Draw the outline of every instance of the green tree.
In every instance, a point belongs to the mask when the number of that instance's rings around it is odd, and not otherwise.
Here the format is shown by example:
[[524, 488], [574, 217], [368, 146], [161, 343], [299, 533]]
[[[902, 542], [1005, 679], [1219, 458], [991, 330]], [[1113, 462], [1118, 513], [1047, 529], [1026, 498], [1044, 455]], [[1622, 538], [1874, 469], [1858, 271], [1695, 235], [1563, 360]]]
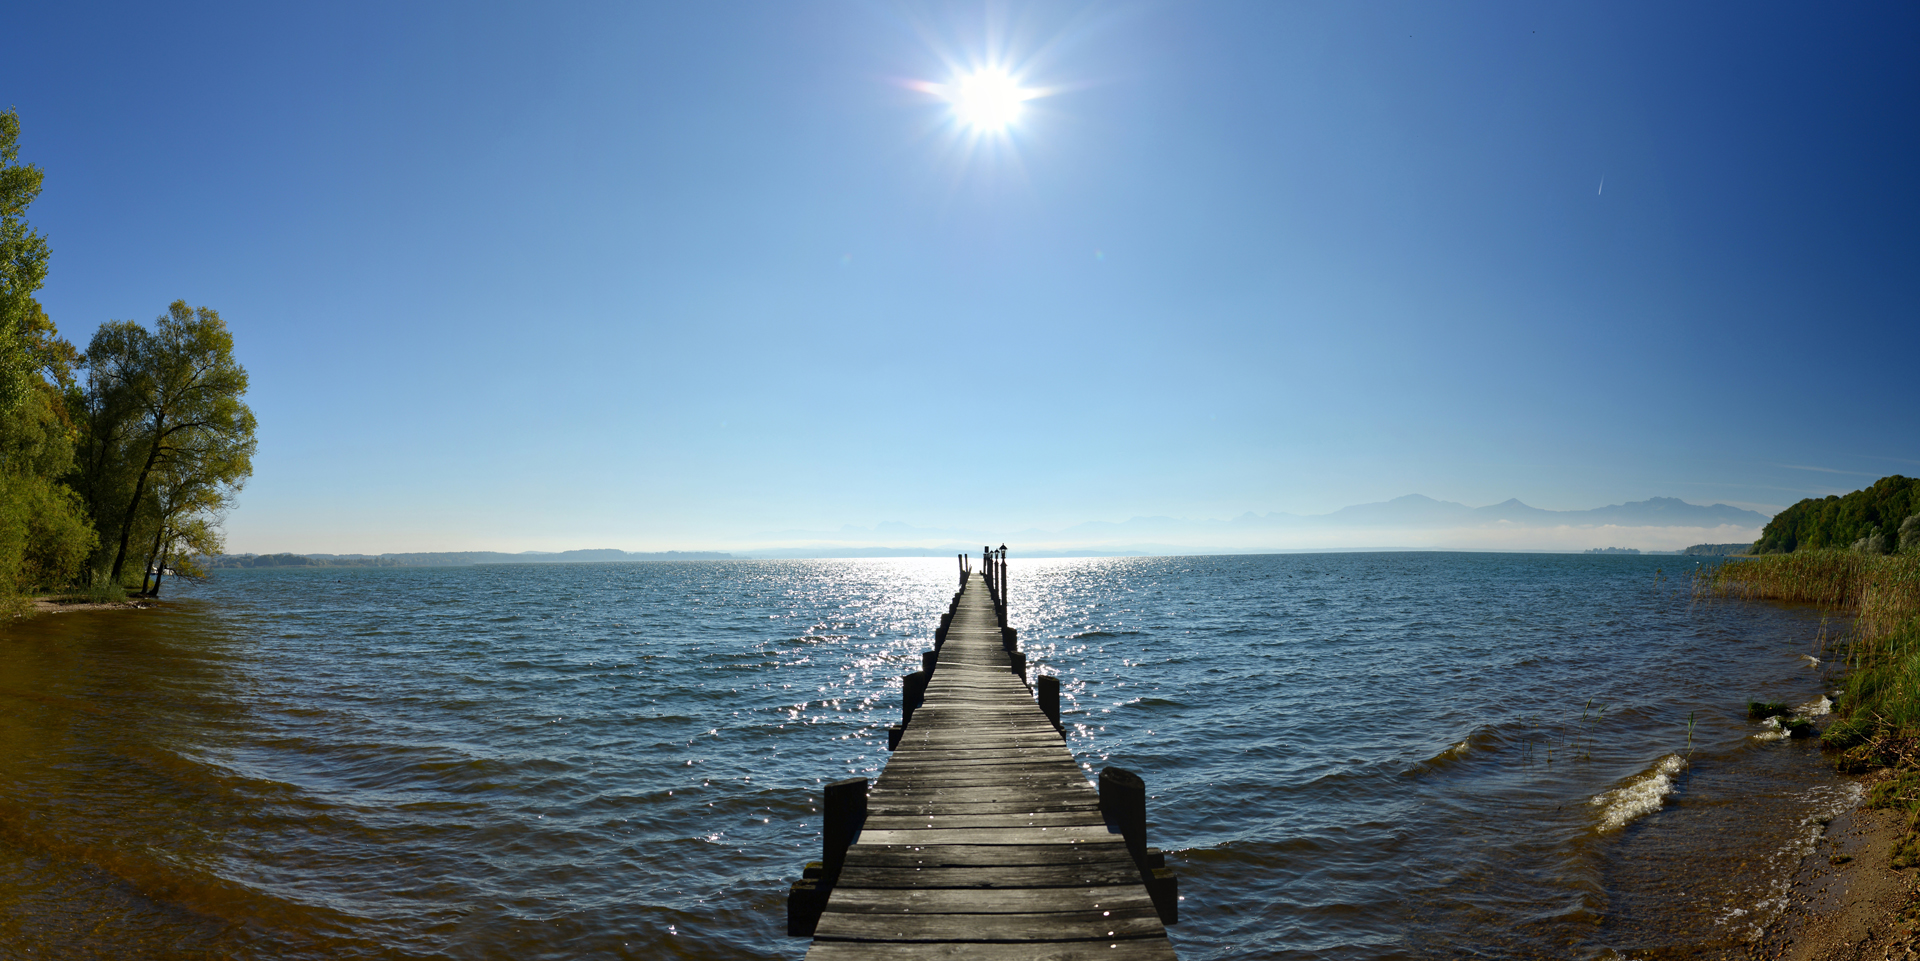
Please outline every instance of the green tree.
[[85, 373], [85, 388], [69, 391], [69, 410], [73, 412], [78, 428], [78, 451], [70, 481], [104, 540], [88, 567], [103, 576], [111, 562], [126, 507], [133, 495], [135, 474], [140, 461], [136, 443], [141, 399], [147, 379], [142, 367], [150, 334], [137, 323], [111, 320], [97, 329], [79, 364]]
[[155, 471], [150, 482], [151, 498], [146, 520], [153, 531], [141, 591], [157, 597], [161, 578], [176, 547], [185, 547], [187, 553], [208, 556], [220, 553], [223, 547], [218, 524], [220, 517], [230, 508], [250, 469], [233, 459], [250, 457], [251, 447], [241, 452], [205, 431], [186, 431], [181, 437], [174, 455]]
[[58, 395], [47, 383], [30, 384], [28, 394], [0, 415], [0, 593], [12, 595], [71, 583], [79, 577], [97, 540], [80, 498], [57, 480], [72, 463], [71, 427], [63, 417]]
[[121, 584], [137, 531], [155, 538], [156, 555], [167, 541], [170, 519], [177, 534], [191, 518], [218, 511], [251, 473], [256, 418], [242, 399], [248, 387], [247, 373], [233, 357], [233, 336], [215, 310], [175, 301], [150, 330], [130, 322], [110, 322], [100, 327], [83, 358], [89, 380], [83, 404], [83, 450], [77, 486], [93, 510], [98, 526], [108, 535], [112, 558], [107, 576]]
[[0, 409], [16, 405], [30, 392], [36, 366], [30, 348], [33, 318], [44, 317], [33, 297], [46, 278], [49, 253], [45, 239], [31, 230], [24, 218], [28, 207], [39, 195], [44, 175], [37, 167], [19, 162], [17, 141], [20, 127], [17, 112], [11, 108], [0, 114]]
[[72, 392], [76, 351], [62, 339], [34, 296], [46, 278], [48, 257], [47, 243], [25, 221], [27, 209], [40, 193], [43, 177], [39, 168], [18, 162], [18, 113], [12, 110], [0, 114], [0, 594], [10, 597], [40, 587], [60, 586], [77, 578], [97, 540], [82, 503], [59, 480], [72, 466], [75, 431], [66, 403]]
[[162, 546], [153, 565], [152, 587], [146, 593], [154, 597], [159, 597], [161, 577], [170, 570], [182, 576], [198, 578], [205, 577], [207, 573], [201, 563], [205, 559], [219, 555], [224, 549], [223, 538], [217, 526], [217, 518], [209, 515], [194, 515], [186, 518], [177, 518], [166, 527]]
[[1801, 500], [1769, 520], [1752, 553], [1787, 553], [1798, 549], [1849, 548], [1883, 553], [1898, 546], [1900, 529], [1906, 518], [1920, 512], [1920, 480], [1891, 474], [1865, 489], [1847, 494]]

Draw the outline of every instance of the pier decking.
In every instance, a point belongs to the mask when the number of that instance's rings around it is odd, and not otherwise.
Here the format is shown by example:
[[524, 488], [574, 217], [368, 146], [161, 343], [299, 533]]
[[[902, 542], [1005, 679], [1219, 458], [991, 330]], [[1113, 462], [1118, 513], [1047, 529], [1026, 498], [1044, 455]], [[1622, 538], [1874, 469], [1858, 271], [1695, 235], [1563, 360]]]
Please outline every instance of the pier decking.
[[[836, 783], [827, 797], [826, 862], [808, 872], [815, 880], [794, 885], [797, 902], [824, 893], [807, 961], [952, 958], [1138, 961], [1175, 958], [1161, 919], [1174, 920], [1177, 900], [1172, 877], [1158, 851], [1144, 845], [1144, 790], [1136, 776], [1108, 768], [1099, 791], [1088, 781], [1066, 747], [1057, 724], [1057, 684], [1046, 678], [1052, 717], [1036, 702], [1025, 680], [1025, 657], [1018, 653], [988, 584], [994, 561], [988, 557], [988, 571], [966, 574], [942, 640], [928, 658], [929, 674], [910, 675], [906, 687], [908, 717], [892, 758], [869, 791], [863, 779]], [[835, 835], [851, 842], [837, 860]]]

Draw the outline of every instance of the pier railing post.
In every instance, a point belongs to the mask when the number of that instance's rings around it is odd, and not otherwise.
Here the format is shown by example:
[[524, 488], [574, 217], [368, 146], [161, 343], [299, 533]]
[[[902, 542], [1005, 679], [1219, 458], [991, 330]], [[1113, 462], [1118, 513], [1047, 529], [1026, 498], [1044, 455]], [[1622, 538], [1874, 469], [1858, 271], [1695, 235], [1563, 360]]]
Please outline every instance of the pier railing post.
[[1099, 777], [1100, 807], [1110, 829], [1122, 835], [1163, 924], [1177, 924], [1178, 912], [1177, 876], [1165, 864], [1164, 854], [1158, 849], [1146, 846], [1146, 794], [1143, 780], [1136, 773], [1115, 767], [1105, 767]]
[[811, 937], [815, 934], [820, 916], [844, 865], [847, 850], [857, 837], [866, 818], [868, 782], [863, 777], [828, 783], [823, 793], [821, 809], [823, 815], [822, 860], [805, 868], [803, 878], [790, 886], [787, 910], [787, 934], [796, 937]]
[[1042, 674], [1036, 678], [1036, 691], [1038, 703], [1043, 712], [1057, 730], [1063, 730], [1060, 719], [1060, 683], [1058, 675]]
[[1145, 806], [1146, 794], [1143, 780], [1136, 773], [1120, 768], [1110, 766], [1102, 769], [1099, 779], [1100, 809], [1110, 828], [1123, 836], [1130, 854], [1137, 864], [1144, 862], [1146, 854], [1146, 823]]
[[1015, 651], [1010, 656], [1012, 672], [1021, 680], [1023, 684], [1027, 683], [1027, 658], [1023, 652]]
[[912, 714], [924, 701], [925, 693], [930, 676], [926, 670], [903, 675], [903, 725], [910, 722]]
[[829, 783], [826, 787], [823, 808], [823, 853], [824, 879], [828, 887], [836, 883], [845, 860], [847, 850], [855, 840], [866, 818], [868, 781], [864, 778], [852, 778]]

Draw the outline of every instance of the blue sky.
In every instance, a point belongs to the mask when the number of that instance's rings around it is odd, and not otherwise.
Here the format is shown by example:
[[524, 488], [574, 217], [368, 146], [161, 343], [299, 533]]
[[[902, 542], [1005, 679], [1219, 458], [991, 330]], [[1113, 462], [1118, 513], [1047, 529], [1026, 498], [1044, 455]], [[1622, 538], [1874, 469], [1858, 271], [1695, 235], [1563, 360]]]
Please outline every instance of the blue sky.
[[[54, 250], [43, 304], [77, 343], [105, 319], [151, 319], [176, 297], [218, 309], [234, 328], [261, 427], [255, 475], [227, 526], [234, 551], [683, 548], [749, 544], [758, 532], [879, 523], [1010, 531], [1132, 517], [1322, 512], [1414, 492], [1475, 505], [1513, 498], [1557, 510], [1665, 496], [1765, 510], [1920, 468], [1914, 380], [1920, 205], [1920, 15], [1912, 5], [1001, 4], [737, 3], [625, 5], [30, 6], [12, 13], [0, 97], [21, 112], [23, 156], [48, 174], [31, 219]], [[1040, 97], [1001, 138], [959, 133], [949, 104], [914, 86], [992, 62], [1010, 65]]]

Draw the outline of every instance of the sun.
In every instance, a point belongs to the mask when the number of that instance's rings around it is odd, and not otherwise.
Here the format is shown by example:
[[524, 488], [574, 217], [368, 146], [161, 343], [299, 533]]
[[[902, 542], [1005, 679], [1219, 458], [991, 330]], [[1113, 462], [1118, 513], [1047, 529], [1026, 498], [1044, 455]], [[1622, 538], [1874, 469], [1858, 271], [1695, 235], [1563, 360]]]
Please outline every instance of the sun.
[[984, 69], [960, 78], [947, 86], [947, 96], [952, 103], [956, 118], [965, 126], [978, 132], [989, 133], [1001, 132], [1018, 120], [1024, 101], [1033, 97], [1037, 93], [1021, 88], [1012, 77], [1002, 70]]

